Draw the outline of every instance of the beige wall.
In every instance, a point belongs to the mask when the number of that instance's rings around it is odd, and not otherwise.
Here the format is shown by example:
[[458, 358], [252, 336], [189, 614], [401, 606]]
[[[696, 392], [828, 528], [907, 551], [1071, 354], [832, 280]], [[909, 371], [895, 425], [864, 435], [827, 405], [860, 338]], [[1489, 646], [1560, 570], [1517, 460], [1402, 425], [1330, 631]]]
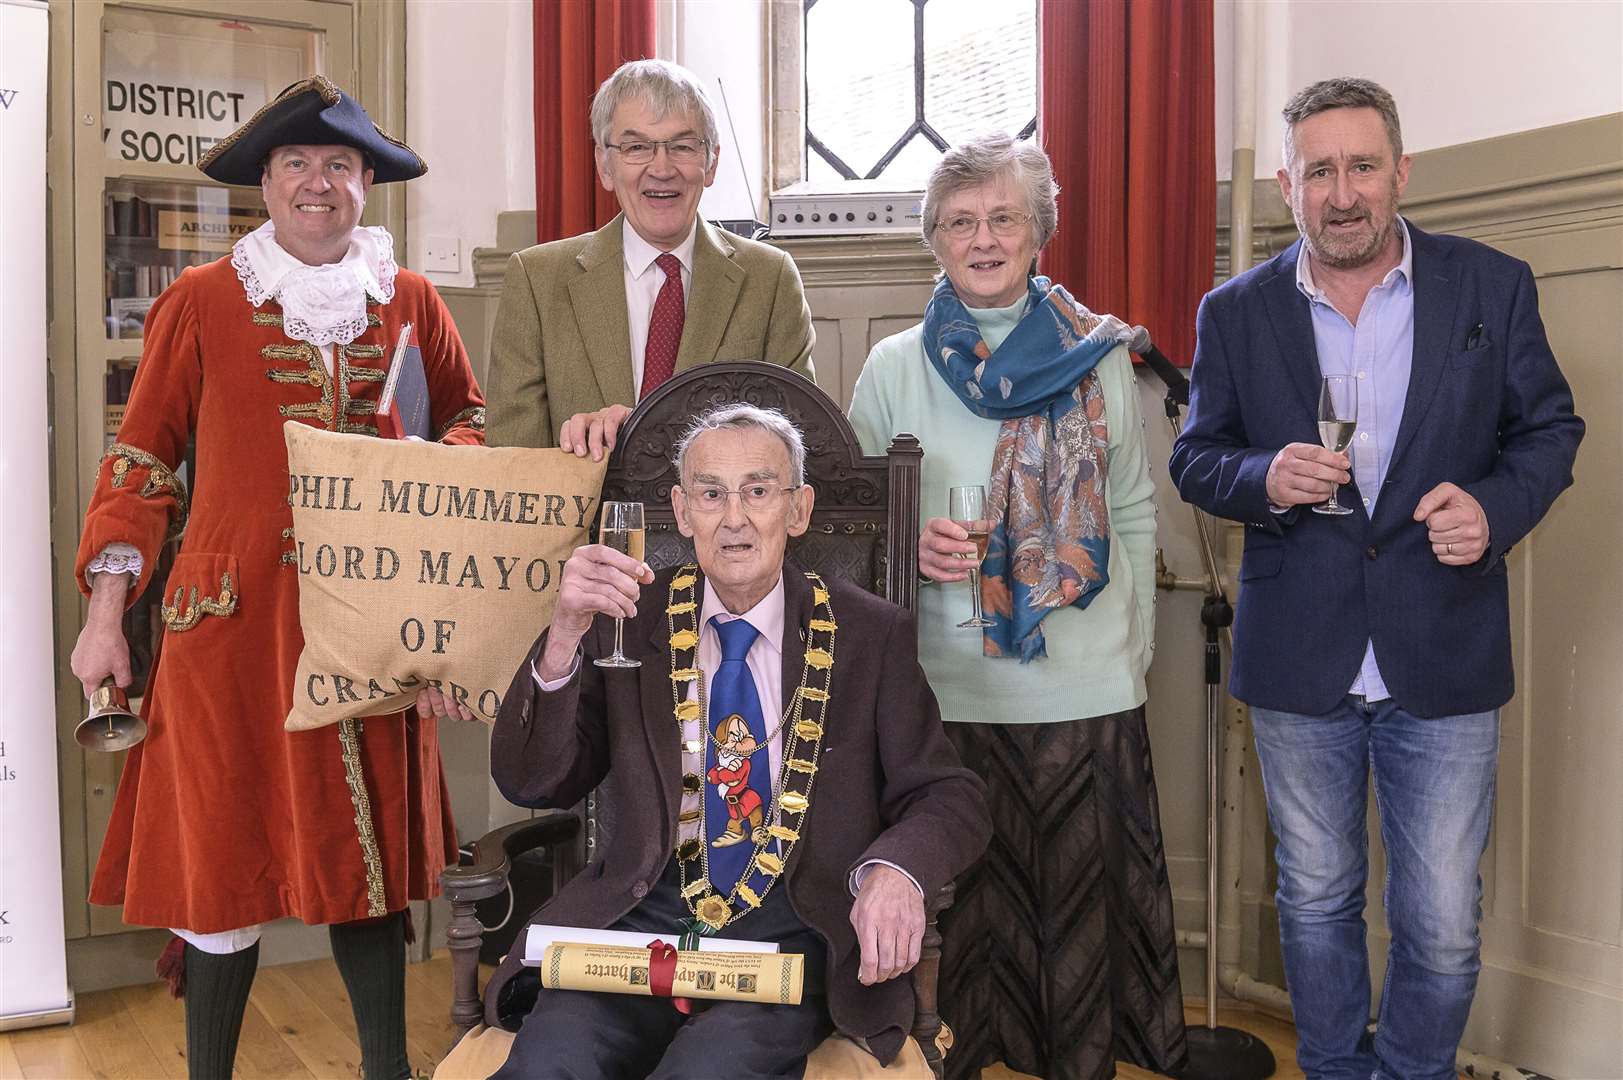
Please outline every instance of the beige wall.
[[1358, 75], [1378, 81], [1393, 93], [1400, 108], [1405, 146], [1412, 151], [1435, 149], [1623, 110], [1623, 80], [1617, 72], [1623, 57], [1623, 4], [1613, 0], [1427, 0], [1423, 3], [1395, 0], [1217, 0], [1214, 5], [1216, 166], [1220, 180], [1230, 177], [1233, 119], [1234, 36], [1237, 8], [1252, 5], [1257, 27], [1256, 177], [1271, 177], [1279, 166], [1281, 139], [1280, 110], [1289, 96], [1317, 79]]

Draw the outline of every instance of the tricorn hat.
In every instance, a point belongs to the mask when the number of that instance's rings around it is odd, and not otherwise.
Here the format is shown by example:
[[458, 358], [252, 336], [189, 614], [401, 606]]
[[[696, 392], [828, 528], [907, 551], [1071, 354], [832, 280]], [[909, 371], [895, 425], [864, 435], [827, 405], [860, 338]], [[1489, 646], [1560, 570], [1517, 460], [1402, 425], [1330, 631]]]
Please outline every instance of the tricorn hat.
[[276, 147], [287, 145], [347, 145], [360, 151], [367, 159], [375, 184], [413, 179], [427, 172], [427, 165], [409, 146], [387, 134], [373, 122], [360, 104], [327, 78], [316, 75], [289, 86], [230, 135], [214, 144], [199, 162], [199, 167], [208, 177], [225, 184], [257, 186], [261, 181], [264, 161]]

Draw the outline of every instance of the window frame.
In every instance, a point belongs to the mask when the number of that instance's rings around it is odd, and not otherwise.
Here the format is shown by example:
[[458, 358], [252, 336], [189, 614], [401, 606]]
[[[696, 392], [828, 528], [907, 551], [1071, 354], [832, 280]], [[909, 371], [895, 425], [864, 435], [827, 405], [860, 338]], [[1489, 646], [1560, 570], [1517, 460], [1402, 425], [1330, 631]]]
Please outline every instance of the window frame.
[[[806, 75], [804, 22], [808, 8], [818, 0], [770, 0], [766, 21], [770, 68], [767, 79], [769, 145], [767, 190], [774, 194], [793, 186], [797, 192], [814, 194], [847, 192], [857, 183], [872, 185], [877, 181], [854, 175], [835, 182], [807, 180], [808, 142], [817, 142], [817, 152], [831, 168], [846, 175], [856, 172], [806, 128]], [[924, 117], [923, 4], [914, 1], [914, 119], [905, 132], [888, 148], [871, 171], [881, 173], [917, 134], [944, 152], [950, 145]], [[1039, 98], [1034, 116], [1019, 130], [1018, 139], [1034, 138], [1038, 136], [1041, 113], [1041, 7], [1033, 0], [1038, 22], [1038, 76]], [[918, 187], [907, 191], [923, 193]]]

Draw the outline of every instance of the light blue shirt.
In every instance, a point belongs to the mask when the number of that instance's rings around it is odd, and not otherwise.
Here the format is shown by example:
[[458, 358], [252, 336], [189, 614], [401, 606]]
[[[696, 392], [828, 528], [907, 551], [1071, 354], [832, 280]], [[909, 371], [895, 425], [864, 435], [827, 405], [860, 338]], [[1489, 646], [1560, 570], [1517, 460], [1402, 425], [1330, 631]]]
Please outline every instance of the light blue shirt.
[[[1297, 260], [1296, 286], [1309, 301], [1320, 374], [1353, 376], [1357, 387], [1357, 427], [1348, 453], [1366, 517], [1372, 517], [1390, 462], [1405, 403], [1412, 362], [1414, 330], [1414, 297], [1412, 281], [1412, 250], [1406, 222], [1398, 218], [1402, 239], [1402, 260], [1367, 294], [1355, 325], [1339, 312], [1313, 280], [1306, 246]], [[1373, 701], [1390, 698], [1369, 641], [1359, 673], [1348, 692]]]

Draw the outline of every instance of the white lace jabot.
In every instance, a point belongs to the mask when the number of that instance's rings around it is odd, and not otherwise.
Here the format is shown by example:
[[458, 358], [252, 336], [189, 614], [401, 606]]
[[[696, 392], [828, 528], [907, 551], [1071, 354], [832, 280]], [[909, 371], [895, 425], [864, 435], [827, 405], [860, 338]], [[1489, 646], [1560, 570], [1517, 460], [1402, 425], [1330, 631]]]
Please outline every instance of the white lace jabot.
[[392, 301], [397, 270], [391, 235], [379, 226], [358, 227], [352, 231], [348, 250], [339, 262], [315, 267], [301, 262], [276, 242], [273, 223], [268, 221], [233, 245], [232, 264], [251, 304], [258, 307], [273, 299], [283, 307], [284, 331], [289, 337], [318, 346], [350, 343], [367, 329], [366, 302], [369, 297], [382, 305]]

